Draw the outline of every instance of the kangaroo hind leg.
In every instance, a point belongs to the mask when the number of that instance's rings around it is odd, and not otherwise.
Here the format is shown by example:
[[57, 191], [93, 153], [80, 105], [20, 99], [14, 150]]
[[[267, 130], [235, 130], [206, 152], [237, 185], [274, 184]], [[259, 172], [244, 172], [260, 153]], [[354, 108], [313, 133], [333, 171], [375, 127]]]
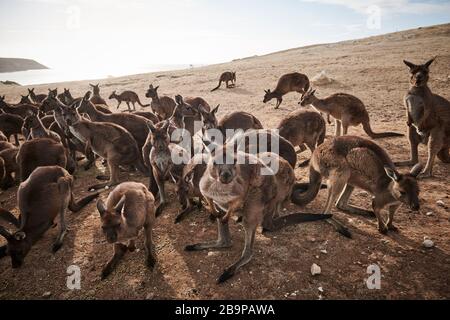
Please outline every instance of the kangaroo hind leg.
[[358, 215], [370, 217], [375, 217], [375, 213], [373, 211], [367, 210], [353, 206], [348, 204], [348, 202], [354, 190], [354, 187], [348, 184], [347, 184], [336, 205], [338, 209], [346, 213]]

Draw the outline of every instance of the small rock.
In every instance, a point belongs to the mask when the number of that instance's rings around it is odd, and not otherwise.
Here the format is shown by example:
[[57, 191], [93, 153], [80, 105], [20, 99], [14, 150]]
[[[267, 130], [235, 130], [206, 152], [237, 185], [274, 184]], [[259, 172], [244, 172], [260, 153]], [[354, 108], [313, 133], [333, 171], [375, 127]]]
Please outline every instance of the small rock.
[[324, 249], [324, 250], [319, 251], [323, 254], [327, 254], [327, 250]]
[[41, 296], [44, 298], [49, 298], [52, 294], [52, 293], [48, 291], [46, 292]]
[[318, 288], [319, 292], [323, 293], [324, 291], [323, 287], [320, 287]]
[[95, 189], [91, 189], [88, 191], [93, 192], [95, 191]]
[[436, 203], [439, 207], [446, 208], [446, 207], [445, 203], [441, 200], [438, 200]]
[[314, 263], [311, 267], [311, 273], [313, 276], [318, 275], [322, 274], [321, 273], [321, 267]]
[[423, 246], [426, 248], [432, 248], [434, 247], [434, 243], [433, 241], [429, 239], [425, 239], [423, 243]]
[[147, 293], [146, 300], [153, 300], [155, 296], [154, 293], [149, 293], [148, 295]]
[[103, 189], [108, 190], [111, 188], [109, 186], [104, 186], [106, 187]]
[[211, 257], [218, 256], [219, 253], [214, 251], [210, 251], [209, 253], [208, 251], [207, 257]]
[[427, 211], [426, 216], [433, 216], [434, 213], [432, 212], [428, 212]]

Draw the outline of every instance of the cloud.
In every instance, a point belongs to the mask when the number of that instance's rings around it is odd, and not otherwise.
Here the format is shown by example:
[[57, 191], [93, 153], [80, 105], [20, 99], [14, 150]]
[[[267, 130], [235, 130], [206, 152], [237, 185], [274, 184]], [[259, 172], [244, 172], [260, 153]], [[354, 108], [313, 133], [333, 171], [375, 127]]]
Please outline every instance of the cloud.
[[357, 0], [301, 0], [302, 2], [317, 3], [345, 6], [359, 13], [367, 13], [368, 8], [372, 6], [379, 6], [384, 13], [407, 13], [411, 14], [442, 13], [450, 13], [450, 2], [423, 1], [401, 0], [369, 0], [365, 1]]

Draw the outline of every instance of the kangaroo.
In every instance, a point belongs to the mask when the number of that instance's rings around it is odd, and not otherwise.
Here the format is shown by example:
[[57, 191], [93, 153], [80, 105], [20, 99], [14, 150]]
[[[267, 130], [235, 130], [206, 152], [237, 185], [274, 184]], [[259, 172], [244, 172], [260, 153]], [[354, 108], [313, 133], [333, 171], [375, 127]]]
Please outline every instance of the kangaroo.
[[136, 110], [135, 106], [136, 102], [142, 107], [144, 108], [150, 106], [150, 104], [143, 105], [140, 101], [139, 97], [138, 96], [135, 92], [131, 91], [124, 91], [120, 94], [118, 96], [114, 90], [108, 99], [116, 99], [118, 102], [117, 108], [118, 110], [122, 102], [126, 102], [128, 109], [129, 112], [131, 112], [130, 103], [133, 105], [133, 110], [135, 111]]
[[9, 104], [5, 101], [5, 96], [1, 97], [0, 98], [0, 110], [6, 113], [17, 115], [23, 118], [24, 118], [29, 115], [30, 112], [36, 114], [40, 113], [39, 112], [39, 108], [34, 105], [30, 104], [21, 104], [13, 106]]
[[22, 104], [34, 104], [34, 102], [30, 100], [30, 99], [29, 95], [21, 95], [21, 99], [19, 103], [19, 105]]
[[[23, 263], [26, 256], [32, 247], [51, 227], [55, 225], [54, 221], [59, 215], [59, 232], [55, 242], [53, 244], [52, 250], [55, 254], [62, 247], [64, 238], [67, 231], [65, 217], [65, 212], [67, 208], [73, 212], [77, 212], [98, 196], [98, 194], [92, 194], [77, 201], [74, 200], [73, 189], [73, 177], [63, 168], [56, 166], [38, 167], [26, 181], [22, 182], [17, 193], [18, 205], [20, 212], [20, 217], [15, 224], [20, 228], [13, 234], [0, 226], [0, 233], [7, 241], [7, 245], [0, 248], [0, 257], [8, 255], [11, 256], [12, 268], [19, 268]], [[13, 217], [11, 213], [9, 217]]]
[[234, 130], [242, 129], [244, 131], [255, 129], [264, 129], [261, 123], [256, 117], [249, 113], [245, 112], [235, 112], [228, 114], [223, 117], [218, 122], [216, 115], [220, 106], [218, 106], [210, 112], [205, 111], [204, 109], [201, 113], [203, 122], [203, 127], [204, 131], [212, 129], [217, 129], [225, 135], [227, 129]]
[[69, 89], [64, 88], [64, 92], [58, 95], [57, 96], [59, 100], [60, 100], [67, 105], [77, 104], [81, 101], [82, 97], [74, 98], [71, 93]]
[[92, 96], [90, 101], [95, 105], [107, 105], [106, 101], [100, 96], [100, 91], [99, 82], [97, 85], [89, 84], [90, 88], [91, 86], [93, 90], [93, 96]]
[[[270, 154], [270, 158], [278, 163], [278, 170], [267, 175], [262, 174], [263, 169], [270, 171], [262, 160], [253, 155], [234, 153], [229, 164], [223, 164], [225, 147], [219, 151], [209, 160], [206, 171], [200, 181], [200, 189], [204, 197], [211, 199], [220, 211], [226, 211], [225, 215], [220, 214], [217, 218], [218, 228], [218, 240], [206, 243], [202, 243], [186, 246], [185, 251], [193, 251], [209, 249], [226, 248], [231, 247], [231, 238], [228, 225], [228, 221], [231, 215], [235, 213], [243, 217], [243, 224], [245, 231], [245, 243], [241, 258], [225, 270], [218, 280], [219, 284], [229, 279], [237, 272], [239, 268], [248, 263], [251, 259], [256, 230], [261, 223], [268, 232], [278, 230], [286, 226], [308, 221], [327, 219], [330, 215], [326, 216], [303, 214], [292, 214], [277, 218], [273, 218], [289, 200], [290, 195], [295, 179], [294, 171], [288, 162], [274, 154]], [[238, 162], [238, 156], [244, 157], [245, 161]], [[265, 159], [269, 158], [266, 154]]]
[[[2, 190], [6, 190], [10, 188], [15, 185], [18, 177], [19, 169], [16, 159], [17, 154], [19, 149], [15, 147], [13, 148], [9, 148], [4, 150], [0, 152], [0, 187]], [[11, 176], [14, 172], [15, 177]]]
[[372, 139], [376, 139], [390, 137], [400, 137], [405, 135], [399, 133], [391, 132], [375, 133], [372, 130], [368, 113], [364, 104], [361, 100], [354, 96], [349, 94], [341, 93], [334, 94], [324, 99], [320, 99], [315, 96], [316, 90], [311, 89], [303, 95], [300, 104], [303, 107], [310, 105], [319, 111], [327, 114], [331, 114], [335, 120], [335, 124], [336, 128], [335, 135], [340, 136], [342, 126], [343, 135], [347, 135], [349, 126], [357, 126], [362, 124], [364, 130]]
[[280, 78], [274, 91], [269, 90], [265, 90], [265, 95], [262, 103], [267, 103], [273, 99], [277, 99], [277, 103], [275, 109], [279, 108], [283, 101], [283, 96], [291, 92], [297, 92], [303, 95], [309, 90], [310, 86], [310, 82], [307, 76], [303, 74], [299, 73], [292, 73], [284, 75]]
[[1, 151], [8, 149], [16, 147], [12, 144], [6, 141], [0, 141], [0, 151]]
[[97, 208], [100, 214], [103, 232], [108, 243], [113, 244], [114, 252], [113, 256], [103, 268], [101, 276], [102, 280], [106, 278], [115, 268], [126, 252], [135, 250], [135, 240], [138, 236], [140, 231], [144, 228], [145, 240], [145, 246], [146, 264], [152, 271], [156, 263], [155, 247], [152, 238], [152, 231], [155, 220], [155, 201], [153, 196], [142, 183], [127, 182], [119, 185], [111, 192], [105, 204], [102, 200], [98, 200], [97, 204]]
[[88, 114], [91, 120], [95, 122], [104, 122], [113, 123], [122, 127], [128, 131], [133, 137], [137, 143], [139, 150], [141, 150], [145, 142], [149, 132], [147, 125], [148, 120], [145, 118], [137, 115], [126, 113], [120, 113], [106, 114], [98, 111], [90, 100], [91, 93], [88, 91], [85, 95], [80, 104], [78, 108], [78, 112]]
[[8, 141], [8, 139], [0, 129], [0, 141]]
[[16, 160], [19, 167], [20, 175], [20, 181], [24, 182], [36, 168], [42, 166], [51, 166], [56, 165], [67, 169], [69, 173], [73, 173], [75, 169], [73, 159], [68, 155], [67, 151], [62, 144], [52, 139], [46, 138], [40, 138], [27, 141], [21, 145], [17, 154]]
[[294, 146], [298, 146], [302, 152], [305, 144], [310, 150], [312, 154], [316, 147], [324, 142], [326, 131], [326, 123], [322, 116], [315, 112], [298, 110], [291, 113], [281, 120], [280, 124], [278, 125], [279, 135], [289, 141]]
[[82, 118], [76, 109], [59, 105], [63, 118], [72, 134], [83, 142], [95, 153], [107, 161], [110, 174], [110, 178], [108, 182], [95, 185], [90, 187], [89, 190], [115, 186], [119, 183], [119, 165], [134, 165], [142, 173], [148, 176], [148, 171], [143, 162], [141, 154], [133, 137], [127, 130], [120, 126], [112, 123], [95, 122]]
[[[200, 180], [205, 172], [207, 163], [209, 159], [209, 154], [195, 154], [188, 163], [184, 166], [182, 175], [181, 176], [177, 183], [177, 192], [182, 209], [182, 210], [177, 216], [175, 220], [175, 224], [179, 223], [185, 219], [195, 208], [201, 206], [201, 199], [207, 201], [202, 194], [199, 187]], [[193, 200], [194, 196], [199, 198], [199, 203], [196, 205]]]
[[[236, 79], [236, 72], [225, 72], [221, 74], [219, 81], [219, 83], [217, 87], [211, 90], [211, 92], [213, 92], [220, 88], [223, 81], [224, 82], [226, 83], [226, 88], [233, 88], [235, 87]], [[229, 84], [231, 81], [231, 85]]]
[[28, 89], [29, 95], [33, 103], [38, 104], [42, 103], [42, 101], [48, 96], [45, 94], [35, 94], [34, 90], [36, 90], [33, 87], [32, 89]]
[[177, 105], [174, 110], [173, 114], [170, 119], [176, 126], [181, 129], [186, 129], [190, 133], [191, 137], [195, 135], [194, 127], [195, 121], [201, 121], [201, 116], [197, 109], [196, 109], [191, 105], [183, 100], [183, 98], [181, 95], [177, 95], [175, 98]]
[[427, 144], [428, 148], [428, 159], [425, 167], [423, 171], [420, 175], [421, 178], [431, 177], [434, 163], [436, 156], [444, 163], [450, 163], [450, 157], [449, 153], [450, 143], [450, 102], [441, 96], [433, 93], [428, 86], [429, 74], [429, 68], [434, 61], [434, 58], [422, 65], [416, 65], [405, 60], [404, 63], [409, 67], [411, 87], [404, 98], [408, 121], [407, 122], [411, 156], [410, 160], [397, 163], [399, 165], [414, 165], [418, 163], [418, 147], [420, 143]]
[[192, 98], [193, 97], [189, 97], [185, 99], [185, 102], [188, 104], [197, 111], [198, 114], [202, 108], [202, 110], [206, 110], [208, 113], [211, 109], [211, 108], [208, 102], [204, 99], [200, 97], [196, 97]]
[[76, 153], [77, 151], [85, 155], [87, 161], [84, 166], [84, 168], [87, 172], [95, 163], [95, 156], [90, 147], [86, 145], [86, 143], [82, 141], [70, 132], [70, 129], [63, 118], [61, 108], [68, 107], [60, 101], [55, 96], [49, 96], [45, 101], [44, 99], [43, 105], [47, 105], [50, 109], [54, 110], [53, 113], [54, 123], [50, 126], [50, 130], [55, 132], [63, 139], [63, 143], [68, 147], [71, 153], [71, 158], [76, 160]]
[[41, 138], [47, 138], [55, 140], [57, 142], [62, 142], [61, 137], [56, 133], [52, 131], [47, 129], [43, 124], [41, 120], [37, 115], [32, 114], [26, 118], [25, 118], [22, 130], [23, 135], [32, 139]]
[[0, 131], [7, 137], [7, 141], [10, 141], [11, 136], [13, 136], [15, 141], [16, 146], [20, 145], [19, 144], [18, 134], [22, 134], [22, 127], [24, 123], [24, 122], [23, 118], [18, 115], [6, 113], [0, 113]]
[[143, 117], [151, 121], [155, 124], [161, 121], [160, 120], [154, 113], [150, 112], [142, 112], [134, 111], [136, 112], [132, 112], [131, 114]]
[[[184, 164], [188, 163], [190, 158], [186, 150], [179, 146], [170, 142], [169, 131], [168, 133], [169, 126], [169, 122], [165, 120], [165, 124], [161, 127], [156, 127], [150, 122], [146, 122], [151, 132], [151, 142], [152, 148], [150, 152], [149, 159], [154, 178], [158, 187], [160, 201], [156, 213], [157, 217], [161, 214], [163, 209], [167, 202], [166, 199], [164, 184], [171, 176], [178, 180], [181, 177]], [[178, 163], [173, 160], [177, 157], [179, 161]], [[153, 181], [151, 179], [149, 189], [150, 189]]]
[[175, 102], [172, 98], [165, 96], [159, 97], [157, 90], [158, 90], [159, 86], [154, 87], [151, 83], [145, 97], [152, 99], [151, 106], [154, 113], [159, 117], [161, 121], [169, 119], [172, 115], [176, 106]]
[[[389, 230], [396, 231], [397, 229], [393, 224], [393, 218], [395, 213], [403, 203], [414, 211], [418, 211], [420, 207], [419, 198], [419, 189], [416, 178], [421, 169], [420, 165], [416, 166], [409, 174], [400, 174], [396, 169], [388, 154], [383, 149], [373, 142], [363, 138], [352, 136], [344, 136], [328, 140], [318, 147], [313, 154], [310, 165], [310, 179], [308, 191], [301, 193], [294, 190], [291, 200], [298, 205], [303, 206], [314, 200], [318, 193], [323, 178], [327, 179], [328, 189], [328, 198], [323, 213], [330, 213], [333, 206], [337, 202], [337, 208], [348, 213], [370, 216], [376, 215], [378, 223], [378, 230], [384, 234]], [[372, 203], [373, 212], [350, 206], [348, 201], [355, 187], [361, 188], [374, 196]], [[338, 231], [347, 236], [351, 235], [341, 224], [334, 224]], [[386, 223], [381, 215], [381, 210], [388, 205], [389, 214]]]

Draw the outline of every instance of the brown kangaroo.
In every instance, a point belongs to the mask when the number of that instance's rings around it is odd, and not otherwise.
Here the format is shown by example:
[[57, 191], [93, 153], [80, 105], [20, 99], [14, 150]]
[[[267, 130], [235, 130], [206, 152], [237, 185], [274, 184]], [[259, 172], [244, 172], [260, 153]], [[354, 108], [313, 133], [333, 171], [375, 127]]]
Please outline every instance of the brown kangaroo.
[[172, 98], [165, 96], [159, 97], [157, 90], [158, 90], [159, 86], [154, 87], [151, 83], [145, 97], [152, 99], [151, 106], [153, 111], [161, 120], [165, 120], [169, 119], [172, 115], [176, 106], [175, 102]]
[[93, 90], [93, 94], [90, 101], [95, 105], [107, 105], [106, 101], [100, 96], [100, 91], [99, 82], [97, 85], [91, 84], [88, 85], [91, 86]]
[[27, 116], [31, 113], [38, 114], [40, 109], [36, 106], [31, 104], [21, 104], [13, 106], [9, 104], [5, 101], [5, 96], [1, 97], [0, 95], [0, 110], [6, 113], [17, 115], [23, 118]]
[[90, 97], [91, 93], [88, 91], [85, 95], [80, 104], [78, 108], [78, 113], [85, 113], [89, 115], [91, 121], [98, 122], [104, 122], [113, 123], [122, 127], [128, 131], [133, 137], [136, 141], [140, 151], [145, 143], [145, 142], [149, 132], [147, 125], [148, 120], [145, 118], [134, 114], [128, 113], [116, 113], [106, 114], [99, 111], [95, 108], [94, 104], [90, 101]]
[[39, 138], [47, 138], [52, 139], [58, 142], [62, 142], [61, 137], [56, 133], [46, 128], [45, 127], [41, 120], [37, 115], [32, 114], [25, 118], [22, 130], [23, 135], [28, 138], [34, 139]]
[[62, 144], [52, 139], [46, 138], [40, 138], [27, 141], [21, 145], [16, 157], [17, 165], [19, 166], [20, 176], [20, 181], [24, 182], [36, 168], [42, 166], [51, 166], [56, 165], [67, 169], [70, 174], [74, 172], [75, 168], [73, 160], [69, 155], [67, 151]]
[[128, 109], [128, 111], [131, 112], [130, 103], [133, 105], [133, 110], [135, 111], [136, 110], [135, 106], [136, 102], [142, 107], [144, 108], [150, 106], [150, 104], [143, 105], [140, 101], [139, 97], [138, 96], [135, 92], [131, 91], [124, 91], [120, 94], [118, 96], [114, 90], [108, 99], [116, 99], [118, 102], [117, 108], [118, 110], [122, 102], [126, 102]]
[[[2, 190], [6, 190], [11, 187], [15, 185], [18, 180], [19, 172], [19, 168], [17, 164], [16, 157], [19, 149], [14, 147], [15, 148], [10, 148], [0, 151], [0, 187]], [[15, 177], [11, 176], [14, 172]]]
[[146, 264], [152, 271], [156, 263], [156, 258], [155, 249], [152, 238], [152, 231], [155, 220], [155, 201], [153, 196], [142, 183], [126, 182], [116, 187], [110, 194], [105, 204], [102, 200], [98, 200], [97, 204], [97, 208], [100, 214], [102, 225], [102, 230], [108, 243], [113, 244], [114, 250], [113, 256], [103, 268], [101, 276], [102, 280], [106, 278], [116, 267], [119, 262], [127, 251], [135, 252], [135, 240], [139, 235], [140, 231], [144, 228], [145, 240], [145, 246]]
[[315, 112], [298, 110], [291, 113], [281, 120], [280, 124], [278, 125], [279, 135], [291, 142], [293, 146], [298, 146], [302, 152], [305, 148], [305, 143], [310, 150], [312, 154], [316, 147], [324, 142], [326, 131], [326, 125], [325, 121], [321, 115]]
[[[389, 230], [397, 230], [393, 224], [393, 218], [395, 213], [402, 204], [409, 206], [411, 210], [417, 211], [420, 207], [419, 200], [419, 189], [416, 178], [422, 168], [418, 165], [408, 174], [401, 174], [397, 171], [388, 154], [380, 147], [370, 140], [353, 136], [342, 136], [325, 142], [317, 148], [313, 154], [310, 165], [310, 180], [308, 190], [303, 193], [293, 190], [292, 201], [298, 205], [303, 206], [314, 200], [318, 193], [323, 178], [327, 179], [328, 191], [328, 198], [323, 213], [330, 213], [333, 206], [337, 202], [337, 208], [347, 213], [372, 216], [376, 215], [378, 222], [378, 228], [381, 233], [385, 233]], [[373, 212], [354, 207], [347, 203], [355, 187], [361, 188], [374, 196], [372, 203]], [[350, 232], [334, 219], [334, 225], [340, 233], [350, 238]], [[381, 210], [388, 205], [389, 215], [386, 223], [381, 216]]]
[[316, 110], [332, 115], [335, 120], [335, 124], [336, 128], [335, 135], [340, 136], [342, 126], [343, 135], [347, 135], [349, 126], [357, 126], [362, 124], [364, 131], [373, 139], [404, 136], [403, 134], [392, 132], [375, 133], [372, 130], [368, 113], [364, 104], [361, 100], [354, 96], [349, 94], [341, 93], [334, 94], [324, 99], [320, 99], [315, 96], [316, 90], [310, 90], [303, 95], [300, 104], [303, 108], [311, 104]]
[[[77, 104], [81, 101], [82, 97], [74, 98], [71, 93], [69, 89], [64, 88], [64, 92], [58, 95], [57, 94], [57, 98], [63, 102], [64, 104], [69, 105]], [[52, 95], [53, 97], [54, 95], [54, 91]]]
[[160, 120], [153, 112], [152, 112], [134, 111], [136, 112], [132, 112], [131, 114], [140, 116], [145, 118], [151, 121], [155, 124], [161, 121]]
[[[154, 178], [158, 187], [160, 201], [156, 213], [157, 217], [161, 214], [163, 209], [167, 202], [164, 185], [166, 180], [173, 176], [177, 180], [181, 177], [184, 164], [188, 163], [190, 158], [186, 150], [179, 146], [170, 142], [169, 129], [169, 121], [166, 120], [164, 125], [162, 127], [154, 126], [150, 121], [147, 124], [151, 132], [151, 142], [152, 148], [149, 157], [149, 161]], [[181, 159], [180, 163], [174, 163], [174, 157], [176, 155]], [[152, 181], [151, 179], [149, 188], [151, 191]]]
[[63, 139], [63, 143], [70, 149], [72, 159], [76, 159], [76, 152], [79, 152], [85, 155], [87, 161], [84, 166], [84, 170], [89, 170], [95, 162], [95, 156], [90, 147], [71, 133], [69, 127], [64, 120], [62, 115], [61, 108], [68, 107], [60, 101], [56, 97], [48, 95], [50, 96], [44, 100], [43, 105], [47, 105], [50, 109], [54, 110], [53, 113], [54, 123], [50, 126], [50, 130], [55, 132]]
[[418, 163], [418, 147], [420, 143], [428, 145], [428, 159], [425, 167], [423, 171], [420, 175], [421, 178], [431, 177], [434, 163], [436, 156], [444, 163], [450, 163], [450, 157], [449, 153], [450, 145], [450, 102], [437, 94], [433, 94], [428, 86], [429, 74], [429, 68], [435, 59], [432, 59], [422, 65], [416, 65], [407, 61], [403, 61], [409, 68], [411, 86], [404, 100], [407, 113], [408, 123], [407, 121], [411, 156], [410, 160], [398, 163], [398, 165], [413, 165]]
[[1, 151], [8, 149], [16, 147], [12, 144], [6, 141], [0, 141], [0, 151]]
[[281, 104], [283, 100], [283, 96], [291, 92], [297, 92], [302, 94], [302, 95], [308, 91], [310, 87], [310, 82], [307, 76], [303, 74], [299, 73], [292, 73], [284, 75], [280, 78], [274, 91], [269, 90], [265, 90], [265, 95], [262, 103], [266, 103], [270, 101], [275, 98], [277, 99], [277, 104], [275, 109], [278, 109]]
[[21, 95], [21, 99], [19, 103], [20, 104], [34, 104], [34, 102], [30, 100], [30, 99], [29, 95]]
[[34, 90], [36, 90], [33, 87], [32, 89], [28, 89], [29, 95], [33, 103], [38, 104], [42, 103], [42, 101], [48, 96], [45, 94], [35, 94]]
[[11, 136], [14, 136], [16, 146], [20, 145], [19, 144], [18, 134], [22, 134], [22, 127], [24, 123], [24, 122], [23, 118], [18, 115], [6, 113], [0, 113], [0, 131], [4, 133], [4, 134], [7, 138], [7, 141], [10, 141]]
[[[245, 231], [245, 243], [241, 258], [225, 270], [218, 279], [218, 283], [222, 283], [232, 277], [238, 269], [250, 261], [257, 227], [262, 224], [264, 229], [268, 231], [278, 230], [286, 226], [309, 221], [328, 219], [330, 215], [325, 216], [304, 214], [291, 214], [276, 218], [275, 215], [279, 213], [283, 205], [288, 202], [295, 179], [293, 168], [283, 159], [274, 154], [270, 154], [270, 158], [278, 163], [278, 171], [263, 175], [261, 170], [270, 170], [265, 164], [265, 160], [246, 154], [234, 153], [232, 164], [223, 164], [225, 148], [218, 150], [208, 163], [206, 171], [200, 181], [200, 189], [204, 197], [211, 199], [220, 211], [226, 211], [225, 215], [221, 214], [217, 216], [218, 230], [218, 239], [215, 241], [186, 246], [185, 250], [190, 251], [231, 247], [231, 238], [228, 225], [228, 221], [232, 214], [237, 214], [243, 217], [243, 224]], [[244, 164], [239, 164], [237, 156], [242, 156], [246, 160]], [[268, 159], [267, 154], [262, 157]]]
[[[220, 88], [220, 87], [223, 81], [224, 82], [226, 83], [226, 88], [234, 88], [236, 84], [236, 72], [223, 72], [220, 77], [218, 86], [215, 88], [211, 90], [211, 92], [215, 91]], [[231, 81], [231, 85], [229, 84]]]
[[20, 212], [20, 218], [16, 220], [10, 212], [9, 215], [10, 219], [14, 221], [19, 230], [14, 233], [11, 233], [4, 228], [0, 226], [0, 233], [7, 241], [7, 245], [0, 248], [0, 257], [10, 255], [13, 269], [21, 266], [26, 256], [32, 247], [51, 227], [56, 226], [54, 221], [59, 215], [59, 232], [55, 242], [53, 244], [52, 250], [55, 254], [62, 246], [64, 237], [67, 231], [65, 217], [65, 212], [67, 208], [73, 212], [78, 212], [91, 201], [99, 195], [97, 194], [92, 194], [77, 201], [74, 200], [73, 189], [73, 178], [67, 171], [60, 167], [56, 166], [38, 167], [26, 181], [21, 183], [17, 193], [18, 205]]
[[72, 134], [84, 143], [86, 147], [92, 149], [92, 151], [106, 160], [109, 168], [110, 178], [108, 182], [103, 183], [92, 186], [88, 190], [114, 186], [119, 183], [119, 165], [132, 165], [148, 177], [149, 173], [142, 160], [141, 154], [133, 137], [127, 130], [120, 126], [112, 123], [102, 122], [95, 122], [82, 118], [77, 110], [66, 106], [60, 105], [62, 116]]

